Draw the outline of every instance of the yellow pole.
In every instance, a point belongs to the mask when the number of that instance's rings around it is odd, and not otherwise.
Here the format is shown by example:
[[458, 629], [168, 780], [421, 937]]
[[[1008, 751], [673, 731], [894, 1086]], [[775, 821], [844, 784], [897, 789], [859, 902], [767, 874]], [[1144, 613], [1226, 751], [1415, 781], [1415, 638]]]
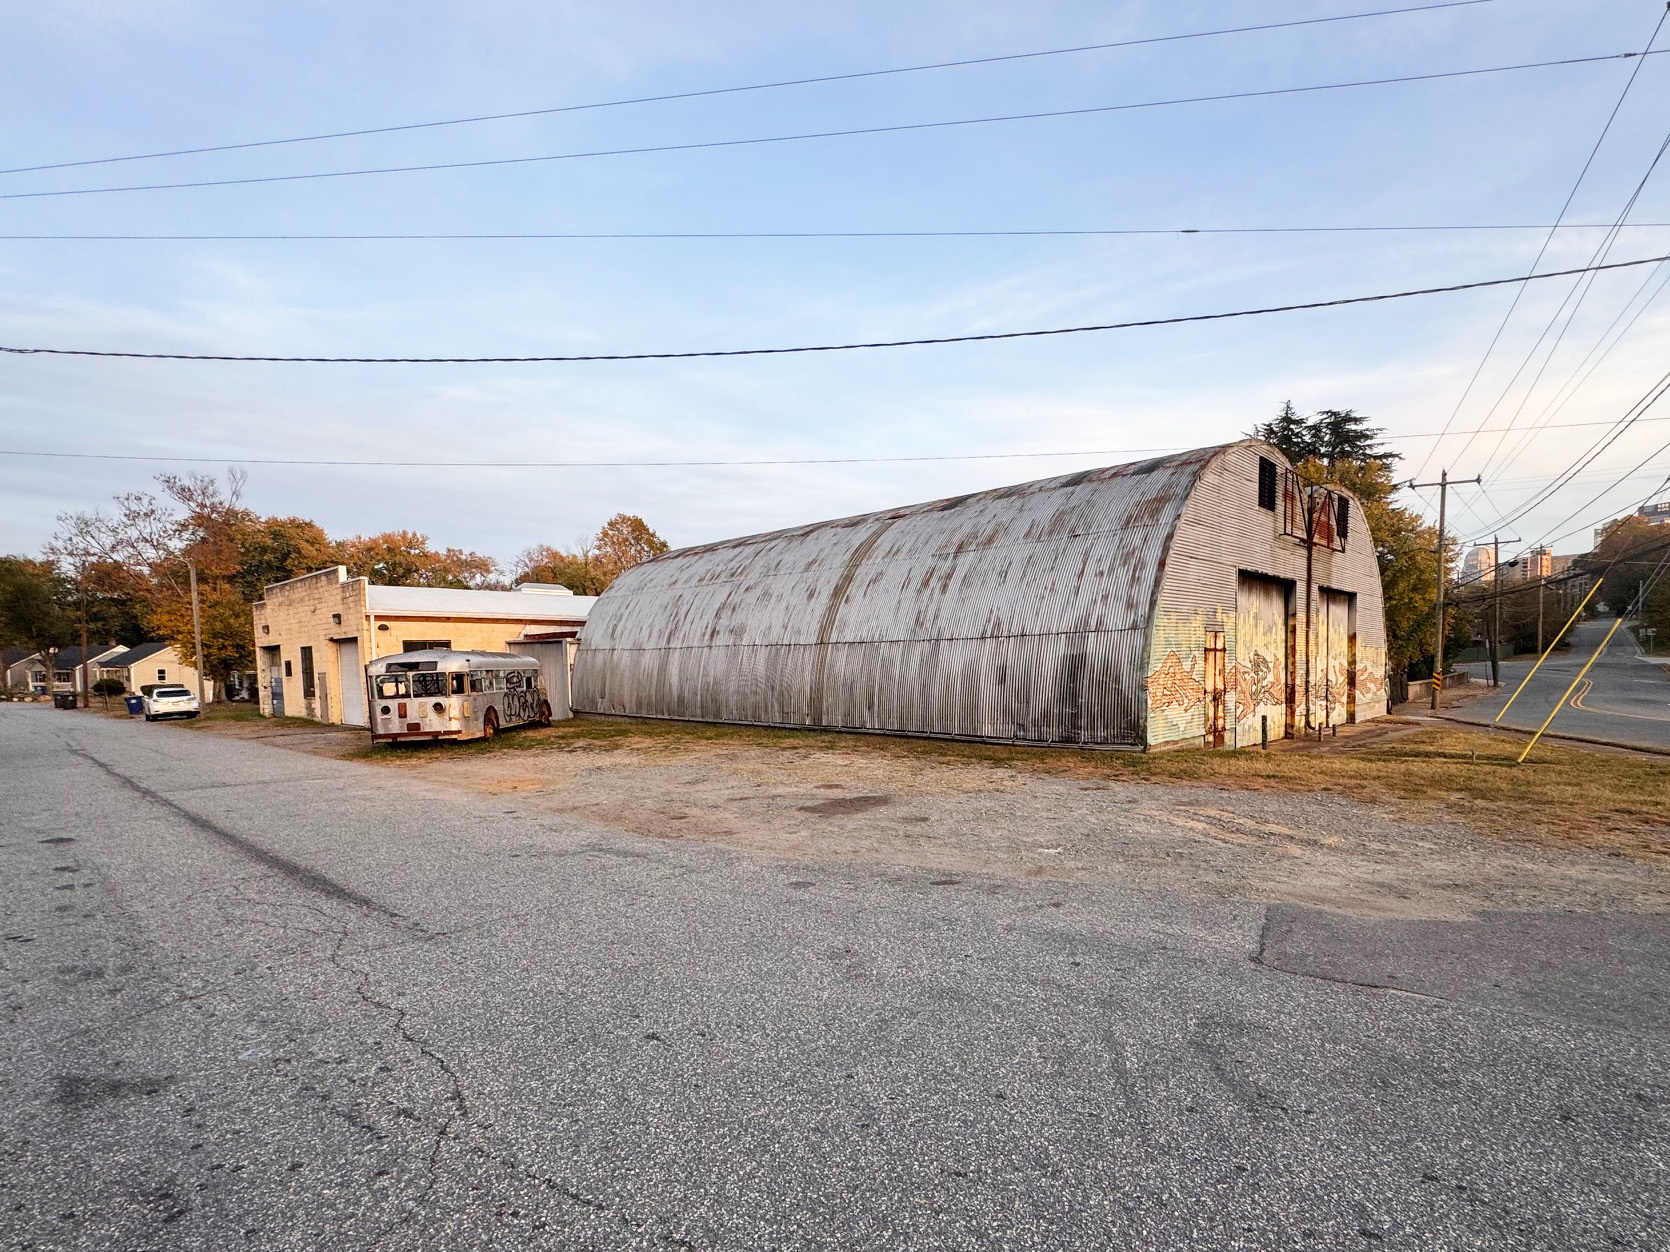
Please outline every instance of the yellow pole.
[[1527, 756], [1572, 692], [1582, 680], [1623, 622], [1621, 615], [1615, 621], [1600, 645], [1586, 663], [1516, 761], [1516, 764], [1522, 764]]
[[1600, 585], [1598, 576], [1591, 588], [1577, 608], [1551, 642], [1522, 682], [1493, 720], [1493, 724], [1500, 721], [1519, 695], [1523, 691], [1542, 664], [1552, 652], [1576, 619]]

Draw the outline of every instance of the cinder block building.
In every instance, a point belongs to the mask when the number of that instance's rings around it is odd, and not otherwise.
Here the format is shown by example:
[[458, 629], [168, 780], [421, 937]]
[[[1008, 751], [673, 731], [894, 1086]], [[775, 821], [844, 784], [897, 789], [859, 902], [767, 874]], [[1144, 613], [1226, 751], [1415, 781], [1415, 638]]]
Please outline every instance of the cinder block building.
[[365, 665], [379, 656], [428, 648], [492, 651], [514, 650], [516, 640], [525, 635], [547, 640], [577, 631], [585, 623], [596, 597], [577, 596], [560, 586], [527, 583], [510, 592], [373, 585], [365, 577], [349, 578], [345, 567], [337, 566], [265, 587], [263, 598], [252, 606], [261, 713], [267, 716], [304, 717], [323, 722], [360, 726], [367, 725]]
[[1360, 503], [1346, 493], [1304, 485], [1280, 450], [1257, 439], [676, 551], [625, 571], [598, 600], [574, 664], [574, 707], [581, 712], [869, 731], [983, 740], [1144, 748], [1185, 745], [1242, 747], [1385, 713], [1387, 692], [1384, 620], [1377, 557]]

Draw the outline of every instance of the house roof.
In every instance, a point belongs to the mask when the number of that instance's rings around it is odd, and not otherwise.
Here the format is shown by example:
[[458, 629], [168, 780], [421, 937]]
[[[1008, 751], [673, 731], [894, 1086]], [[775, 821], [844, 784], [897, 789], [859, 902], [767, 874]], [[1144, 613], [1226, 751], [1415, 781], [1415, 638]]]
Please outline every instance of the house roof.
[[[54, 659], [55, 669], [70, 669], [82, 665], [82, 650], [80, 645], [59, 649]], [[98, 664], [103, 658], [128, 650], [122, 645], [111, 643], [89, 645], [87, 651], [87, 660], [89, 664]]]
[[116, 655], [103, 658], [99, 663], [105, 668], [129, 668], [170, 648], [170, 644], [163, 642], [147, 642], [135, 646]]
[[443, 618], [468, 618], [560, 622], [584, 622], [597, 597], [519, 591], [490, 591], [443, 588], [382, 586], [373, 584], [367, 587], [367, 608], [371, 614]]
[[0, 649], [0, 669], [8, 669], [31, 656], [37, 655], [36, 650], [20, 647], [7, 646]]

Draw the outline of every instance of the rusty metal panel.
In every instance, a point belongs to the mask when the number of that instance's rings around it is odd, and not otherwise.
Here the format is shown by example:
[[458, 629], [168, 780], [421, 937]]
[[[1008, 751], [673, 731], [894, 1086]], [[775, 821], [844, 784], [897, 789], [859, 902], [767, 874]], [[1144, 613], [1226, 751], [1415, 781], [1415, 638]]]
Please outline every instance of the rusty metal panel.
[[1146, 740], [1148, 634], [1168, 549], [1183, 506], [1216, 449], [1201, 450], [669, 553], [626, 572], [593, 607], [575, 667], [575, 707], [585, 711], [775, 725], [836, 727], [1000, 740], [1142, 746]]

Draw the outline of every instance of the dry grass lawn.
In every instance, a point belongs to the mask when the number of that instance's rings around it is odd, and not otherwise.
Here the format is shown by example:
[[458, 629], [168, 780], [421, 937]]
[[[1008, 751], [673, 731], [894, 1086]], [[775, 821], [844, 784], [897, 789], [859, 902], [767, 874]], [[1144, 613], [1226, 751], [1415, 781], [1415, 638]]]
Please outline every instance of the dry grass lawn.
[[503, 753], [600, 753], [622, 748], [659, 758], [700, 757], [705, 747], [742, 747], [765, 751], [859, 754], [894, 765], [978, 765], [1094, 783], [1160, 783], [1288, 793], [1328, 792], [1421, 818], [1451, 818], [1490, 836], [1613, 850], [1637, 858], [1670, 861], [1670, 762], [1541, 744], [1523, 767], [1514, 763], [1525, 742], [1516, 736], [1463, 729], [1422, 728], [1390, 720], [1365, 726], [1366, 733], [1316, 746], [1287, 744], [1269, 752], [1182, 750], [1146, 754], [1001, 746], [887, 737], [583, 716], [545, 729], [517, 730], [490, 742], [363, 748], [348, 755], [381, 764], [411, 766], [419, 762]]

